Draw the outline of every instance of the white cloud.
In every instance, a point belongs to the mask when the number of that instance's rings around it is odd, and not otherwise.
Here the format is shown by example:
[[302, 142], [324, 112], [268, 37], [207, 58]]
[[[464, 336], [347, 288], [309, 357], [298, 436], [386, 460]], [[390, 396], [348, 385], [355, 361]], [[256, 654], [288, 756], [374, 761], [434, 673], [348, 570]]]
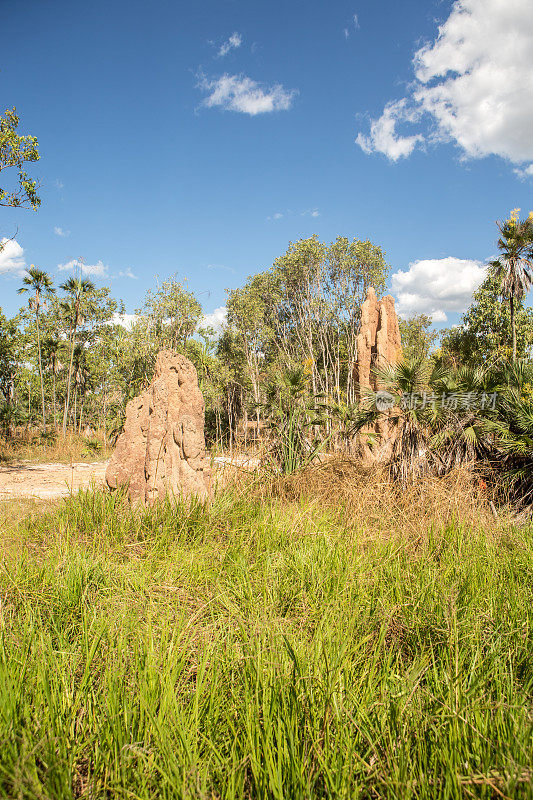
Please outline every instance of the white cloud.
[[408, 136], [399, 135], [396, 130], [397, 122], [414, 121], [416, 117], [416, 112], [407, 109], [406, 99], [395, 102], [391, 102], [386, 105], [381, 117], [371, 121], [370, 134], [367, 136], [359, 133], [355, 141], [362, 148], [365, 153], [380, 152], [393, 161], [409, 156], [415, 147], [424, 137], [420, 134], [415, 134]]
[[312, 208], [300, 212], [289, 209], [284, 212], [276, 212], [272, 215], [267, 217], [267, 221], [276, 221], [281, 219], [287, 216], [291, 216], [295, 214], [299, 214], [301, 216], [310, 216], [316, 218], [320, 216], [320, 211], [316, 208]]
[[60, 179], [56, 178], [54, 182], [54, 186], [59, 190], [63, 189], [64, 188], [64, 184]]
[[103, 277], [107, 276], [107, 266], [101, 261], [99, 261], [95, 264], [91, 265], [77, 259], [73, 259], [65, 264], [58, 264], [58, 271], [75, 271], [79, 270], [81, 274], [86, 276]]
[[[355, 31], [359, 30], [360, 26], [360, 25], [357, 14], [353, 14], [352, 19], [352, 21], [353, 27]], [[343, 30], [344, 35], [346, 40], [348, 40], [350, 36], [350, 29], [346, 26]]]
[[7, 275], [20, 276], [25, 273], [26, 265], [23, 255], [24, 251], [20, 244], [16, 240], [12, 239], [2, 238], [0, 241], [2, 248], [0, 251], [0, 275]]
[[66, 237], [65, 238], [70, 236], [70, 231], [66, 231], [60, 227], [55, 225], [54, 229], [54, 233], [58, 236], [62, 237]]
[[416, 52], [413, 59], [416, 79], [408, 96], [398, 103], [388, 103], [380, 119], [372, 121], [370, 136], [358, 135], [356, 142], [367, 152], [378, 151], [395, 160], [410, 153], [425, 137], [418, 133], [408, 139], [399, 150], [393, 145], [389, 148], [372, 132], [391, 131], [391, 108], [395, 109], [392, 119], [392, 139], [395, 121], [416, 122], [424, 115], [434, 124], [434, 130], [428, 135], [431, 141], [453, 141], [462, 151], [464, 156], [474, 158], [497, 155], [519, 165], [533, 160], [533, 138], [530, 133], [533, 125], [533, 15], [530, 0], [456, 0], [446, 21], [440, 26], [436, 39]]
[[391, 278], [391, 289], [397, 300], [397, 312], [404, 317], [422, 313], [432, 316], [434, 322], [442, 322], [447, 320], [446, 312], [462, 312], [468, 307], [473, 293], [484, 280], [486, 273], [486, 265], [478, 261], [449, 257], [444, 258], [421, 260], [411, 263], [408, 270], [395, 272]]
[[522, 180], [525, 180], [529, 178], [533, 178], [533, 164], [530, 164], [524, 167], [518, 167], [513, 170], [516, 175]]
[[233, 75], [225, 74], [215, 79], [207, 79], [204, 75], [199, 76], [198, 87], [209, 94], [203, 101], [203, 105], [209, 108], [216, 108], [243, 113], [253, 116], [260, 114], [290, 109], [296, 92], [287, 90], [279, 84], [268, 87], [263, 87], [255, 81], [243, 75]]
[[215, 333], [220, 333], [226, 322], [227, 310], [225, 306], [216, 308], [212, 313], [204, 315], [199, 321], [198, 328], [212, 327], [215, 331]]
[[236, 49], [241, 46], [242, 42], [242, 36], [238, 32], [234, 32], [221, 46], [217, 54], [217, 57], [223, 57], [227, 55], [231, 50]]
[[137, 280], [138, 276], [134, 274], [132, 270], [129, 267], [124, 270], [120, 271], [119, 270], [118, 277], [123, 277]]

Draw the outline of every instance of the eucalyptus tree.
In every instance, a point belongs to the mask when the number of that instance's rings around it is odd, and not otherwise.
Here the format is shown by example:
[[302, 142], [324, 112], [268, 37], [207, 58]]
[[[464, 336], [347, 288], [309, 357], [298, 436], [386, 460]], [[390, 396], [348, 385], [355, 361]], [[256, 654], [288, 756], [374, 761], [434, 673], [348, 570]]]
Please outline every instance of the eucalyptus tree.
[[68, 320], [69, 332], [68, 338], [70, 350], [69, 365], [67, 380], [67, 384], [63, 415], [62, 430], [64, 436], [66, 433], [67, 421], [70, 404], [71, 388], [76, 340], [76, 333], [81, 320], [83, 319], [84, 303], [96, 289], [94, 285], [91, 281], [77, 277], [72, 277], [59, 286], [68, 296], [62, 301], [61, 306]]
[[40, 324], [40, 316], [42, 305], [46, 306], [47, 300], [55, 291], [52, 280], [48, 274], [33, 265], [32, 265], [23, 278], [23, 284], [18, 291], [19, 294], [26, 293], [30, 293], [28, 304], [30, 310], [34, 313], [36, 326], [38, 354], [38, 365], [40, 381], [42, 410], [42, 416], [43, 426], [46, 425], [45, 401], [41, 347]]
[[[273, 284], [276, 288], [273, 306], [274, 340], [285, 359], [287, 368], [303, 363], [310, 376], [313, 394], [326, 387], [321, 385], [319, 361], [323, 361], [324, 352], [317, 353], [317, 335], [321, 326], [327, 323], [323, 316], [326, 309], [324, 301], [325, 258], [326, 248], [316, 235], [312, 237], [289, 243], [289, 247], [284, 255], [275, 260], [272, 271]], [[325, 344], [321, 338], [320, 345]]]
[[268, 312], [274, 303], [274, 288], [270, 273], [266, 272], [250, 277], [243, 287], [228, 291], [227, 308], [227, 321], [236, 335], [245, 358], [246, 366], [246, 376], [250, 381], [258, 436], [260, 427], [261, 385], [261, 374], [264, 364], [265, 354], [269, 347], [269, 341], [271, 337], [271, 330], [269, 326]]
[[[330, 349], [333, 353], [332, 364], [337, 400], [341, 399], [341, 379], [344, 384], [347, 402], [353, 403], [356, 397], [355, 374], [355, 365], [357, 358], [357, 341], [362, 305], [369, 287], [374, 287], [379, 298], [384, 292], [389, 269], [383, 250], [368, 240], [360, 240], [355, 238], [351, 241], [346, 237], [340, 236], [326, 248], [326, 289], [334, 321], [332, 328], [332, 342]], [[344, 361], [344, 374], [342, 374], [342, 365]]]
[[8, 409], [12, 410], [15, 402], [15, 378], [19, 361], [17, 349], [18, 328], [16, 319], [10, 319], [4, 316], [0, 308], [0, 391], [4, 400], [4, 406]]
[[159, 347], [166, 346], [175, 349], [184, 349], [189, 338], [194, 334], [202, 314], [202, 308], [194, 293], [187, 289], [186, 284], [173, 277], [166, 281], [153, 293], [150, 289], [146, 294], [143, 309], [136, 313], [141, 314], [146, 314], [150, 322], [150, 331], [156, 339]]
[[275, 340], [283, 353], [288, 355], [288, 367], [303, 363], [310, 375], [313, 394], [320, 392], [329, 396], [334, 391], [339, 402], [343, 390], [351, 403], [355, 399], [354, 367], [357, 356], [356, 341], [362, 304], [369, 286], [374, 286], [378, 295], [382, 294], [389, 269], [383, 251], [369, 241], [339, 237], [329, 245], [321, 242], [316, 235], [290, 244], [286, 253], [275, 261], [272, 271], [274, 291], [271, 301]]
[[414, 315], [407, 319], [399, 319], [399, 328], [401, 337], [402, 351], [405, 359], [410, 360], [417, 358], [427, 359], [429, 357], [431, 350], [439, 335], [437, 331], [432, 330], [432, 319], [429, 315], [423, 314]]
[[518, 216], [520, 209], [514, 209], [509, 219], [497, 223], [500, 234], [498, 241], [498, 247], [500, 251], [500, 257], [490, 263], [501, 286], [502, 294], [509, 299], [510, 317], [512, 337], [512, 357], [514, 362], [517, 356], [516, 325], [516, 303], [522, 300], [533, 283], [533, 212], [525, 219], [520, 220]]
[[309, 378], [307, 391], [314, 396], [335, 397], [337, 403], [355, 401], [354, 368], [357, 356], [357, 335], [362, 304], [369, 286], [374, 286], [379, 296], [383, 292], [388, 269], [383, 251], [368, 241], [339, 237], [328, 245], [315, 236], [289, 243], [286, 253], [276, 259], [271, 269], [250, 277], [244, 286], [228, 292], [228, 323], [234, 335], [241, 351], [246, 364], [243, 385], [247, 390], [250, 383], [258, 426], [262, 400], [272, 375], [281, 369], [290, 371], [301, 368]]
[[[494, 266], [490, 265], [485, 280], [472, 296], [472, 303], [463, 316], [459, 326], [441, 332], [441, 346], [443, 354], [458, 365], [463, 364], [486, 365], [512, 359], [512, 349], [513, 337], [509, 304], [501, 302], [501, 283]], [[533, 310], [525, 306], [523, 298], [517, 298], [513, 305], [517, 357], [525, 357], [533, 344]]]
[[15, 108], [5, 111], [0, 117], [0, 174], [9, 169], [14, 169], [17, 177], [10, 188], [0, 186], [0, 206], [29, 208], [36, 210], [42, 202], [37, 194], [37, 182], [29, 177], [23, 168], [26, 163], [35, 162], [40, 158], [37, 139], [29, 135], [21, 135], [17, 132], [19, 121]]

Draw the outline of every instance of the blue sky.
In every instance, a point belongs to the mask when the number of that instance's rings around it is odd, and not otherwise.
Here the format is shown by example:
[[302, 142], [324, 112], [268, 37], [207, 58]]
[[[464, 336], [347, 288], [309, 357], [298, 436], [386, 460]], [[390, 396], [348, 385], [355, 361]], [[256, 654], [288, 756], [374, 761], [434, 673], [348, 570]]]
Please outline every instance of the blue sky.
[[433, 314], [436, 324], [453, 324], [481, 279], [485, 260], [495, 254], [496, 220], [518, 206], [527, 214], [533, 206], [533, 8], [529, 0], [463, 0], [462, 4], [432, 0], [313, 0], [197, 0], [193, 3], [147, 0], [48, 0], [3, 0], [3, 41], [0, 59], [1, 109], [17, 106], [22, 131], [38, 136], [42, 158], [31, 170], [41, 181], [42, 206], [37, 213], [0, 209], [0, 236], [17, 236], [0, 257], [1, 304], [5, 313], [14, 313], [20, 304], [16, 292], [24, 264], [35, 263], [62, 281], [70, 263], [82, 256], [95, 281], [111, 286], [130, 312], [140, 305], [145, 291], [174, 273], [187, 280], [208, 314], [224, 305], [224, 288], [238, 286], [249, 275], [270, 266], [292, 241], [315, 233], [326, 242], [340, 235], [370, 239], [384, 248], [392, 270], [391, 286], [403, 314], [421, 311]]

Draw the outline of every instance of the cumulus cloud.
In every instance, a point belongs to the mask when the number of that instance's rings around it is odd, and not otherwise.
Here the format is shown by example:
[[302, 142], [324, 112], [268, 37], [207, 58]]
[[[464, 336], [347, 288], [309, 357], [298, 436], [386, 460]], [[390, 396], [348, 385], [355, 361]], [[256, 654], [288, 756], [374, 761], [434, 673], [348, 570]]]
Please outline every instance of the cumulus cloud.
[[377, 120], [372, 120], [369, 135], [358, 134], [356, 141], [365, 153], [380, 152], [393, 161], [409, 156], [417, 144], [423, 140], [423, 136], [419, 134], [414, 134], [407, 136], [400, 135], [396, 130], [397, 124], [415, 120], [418, 114], [412, 109], [408, 109], [406, 99], [400, 101], [388, 103], [381, 116]]
[[220, 333], [226, 322], [227, 314], [227, 310], [225, 306], [223, 306], [215, 309], [212, 313], [204, 315], [200, 320], [198, 327], [203, 328], [210, 327], [214, 329], [215, 333]]
[[260, 114], [290, 109], [296, 92], [292, 90], [288, 91], [282, 85], [262, 86], [250, 78], [243, 75], [233, 75], [225, 74], [217, 78], [209, 79], [203, 75], [199, 75], [198, 88], [207, 93], [207, 97], [203, 100], [203, 105], [209, 108], [218, 108], [222, 110], [243, 113], [253, 116]]
[[451, 257], [421, 260], [411, 263], [408, 270], [395, 272], [391, 277], [391, 289], [397, 300], [397, 311], [403, 317], [424, 313], [432, 317], [434, 322], [444, 322], [447, 318], [446, 312], [464, 312], [470, 303], [473, 292], [479, 287], [486, 275], [486, 265], [478, 261]]
[[241, 46], [242, 42], [242, 36], [237, 32], [233, 32], [229, 39], [223, 42], [218, 51], [217, 57], [223, 57], [227, 55], [231, 50], [236, 49]]
[[20, 276], [25, 272], [26, 264], [23, 256], [24, 250], [16, 240], [12, 239], [2, 238], [0, 241], [1, 246], [0, 251], [0, 275], [7, 275]]
[[66, 238], [66, 237], [70, 236], [70, 231], [67, 231], [63, 229], [59, 226], [55, 226], [54, 229], [54, 233], [58, 236]]
[[64, 264], [58, 264], [58, 271], [79, 271], [83, 276], [103, 277], [107, 276], [108, 269], [106, 265], [104, 265], [102, 261], [99, 261], [95, 264], [87, 264], [78, 259], [73, 259]]
[[[436, 39], [417, 50], [413, 59], [415, 79], [408, 96], [397, 102], [387, 104], [380, 118], [372, 121], [369, 136], [359, 135], [356, 141], [367, 152], [381, 152], [394, 161], [411, 153], [423, 140], [455, 142], [465, 157], [476, 158], [497, 155], [515, 164], [522, 165], [533, 160], [533, 138], [530, 134], [533, 124], [533, 17], [530, 0], [456, 0], [447, 19], [439, 28]], [[417, 123], [424, 117], [434, 126], [428, 134], [416, 133], [409, 137], [401, 137], [398, 145], [395, 130], [396, 123]]]

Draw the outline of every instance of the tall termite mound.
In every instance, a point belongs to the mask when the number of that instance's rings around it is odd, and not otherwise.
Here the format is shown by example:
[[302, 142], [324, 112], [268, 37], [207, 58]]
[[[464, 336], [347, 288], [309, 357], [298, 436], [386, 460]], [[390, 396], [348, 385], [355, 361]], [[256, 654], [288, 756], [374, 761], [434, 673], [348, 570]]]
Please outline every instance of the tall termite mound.
[[[402, 350], [398, 318], [395, 309], [394, 299], [390, 294], [378, 301], [374, 287], [370, 287], [361, 308], [361, 320], [357, 343], [356, 381], [358, 385], [360, 399], [364, 396], [364, 389], [380, 390], [380, 382], [372, 370], [396, 365], [401, 358]], [[368, 430], [363, 430], [361, 435], [363, 454], [367, 459], [380, 460], [387, 458], [395, 436], [395, 432], [388, 418], [391, 414], [384, 412], [379, 420]], [[378, 434], [381, 442], [370, 450], [365, 440], [368, 433]]]
[[148, 388], [127, 404], [125, 425], [106, 472], [106, 482], [113, 489], [127, 485], [130, 499], [150, 503], [163, 498], [168, 492], [180, 497], [195, 495], [203, 499], [211, 493], [211, 471], [205, 448], [204, 429], [205, 407], [195, 368], [187, 358], [171, 351], [161, 351], [157, 357], [153, 379]]

